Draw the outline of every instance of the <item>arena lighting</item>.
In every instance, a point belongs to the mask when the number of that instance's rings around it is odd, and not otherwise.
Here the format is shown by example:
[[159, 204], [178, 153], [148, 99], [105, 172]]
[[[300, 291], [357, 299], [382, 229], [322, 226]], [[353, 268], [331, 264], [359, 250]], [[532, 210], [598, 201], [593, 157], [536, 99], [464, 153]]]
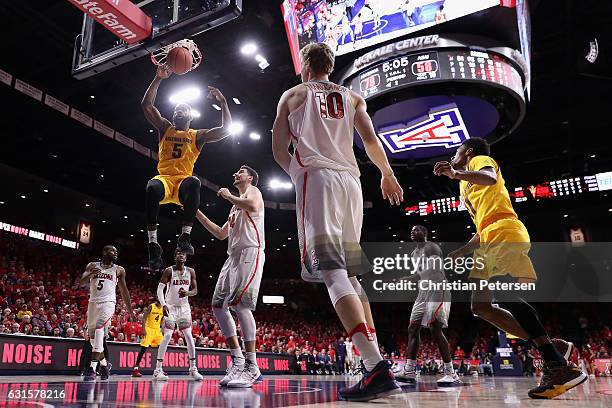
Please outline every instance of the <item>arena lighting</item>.
[[251, 132], [249, 135], [249, 137], [253, 140], [259, 140], [261, 139], [261, 135], [255, 132]]
[[237, 105], [241, 105], [241, 101], [237, 98], [232, 98], [234, 103]]
[[201, 89], [194, 87], [190, 87], [177, 92], [170, 96], [169, 101], [175, 104], [186, 103], [198, 99], [201, 95]]
[[278, 189], [288, 190], [292, 188], [293, 184], [290, 182], [284, 182], [275, 178], [269, 181], [269, 187], [273, 190], [280, 190]]
[[26, 196], [25, 195], [21, 195], [20, 198], [25, 199], [26, 199]]
[[241, 53], [245, 55], [250, 55], [254, 54], [257, 50], [258, 48], [256, 44], [251, 42], [244, 44], [241, 48]]
[[229, 128], [230, 133], [233, 135], [237, 135], [241, 133], [244, 129], [244, 125], [240, 122], [232, 122], [232, 123]]
[[255, 59], [258, 63], [258, 65], [262, 70], [266, 68], [270, 65], [266, 58], [259, 54], [255, 56]]
[[212, 106], [215, 110], [220, 111], [221, 109], [221, 107], [220, 106], [216, 104], [212, 104]]
[[201, 113], [198, 111], [194, 109], [191, 110], [191, 115], [193, 119], [196, 119], [201, 117]]
[[265, 304], [284, 304], [284, 296], [273, 296], [265, 295], [263, 296], [262, 297], [262, 302]]

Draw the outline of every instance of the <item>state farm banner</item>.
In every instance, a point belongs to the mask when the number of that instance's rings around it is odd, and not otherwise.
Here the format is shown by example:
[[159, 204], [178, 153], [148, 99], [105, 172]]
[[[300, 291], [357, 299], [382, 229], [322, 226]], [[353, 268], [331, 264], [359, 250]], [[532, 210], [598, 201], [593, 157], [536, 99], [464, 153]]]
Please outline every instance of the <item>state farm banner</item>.
[[[0, 375], [23, 374], [37, 375], [50, 374], [68, 374], [77, 372], [84, 341], [83, 339], [73, 339], [4, 334], [0, 334]], [[118, 373], [125, 374], [130, 373], [135, 364], [140, 347], [139, 343], [108, 342], [109, 352], [109, 359], [112, 363], [112, 373]], [[208, 349], [196, 347], [197, 365], [201, 373], [214, 374], [224, 373], [231, 361], [229, 350], [219, 349]], [[260, 370], [264, 373], [273, 373], [277, 374], [294, 372], [296, 365], [295, 357], [287, 354], [257, 353], [257, 360]], [[186, 347], [169, 346], [164, 359], [164, 371], [171, 373], [178, 373], [185, 374], [189, 367], [189, 359]], [[157, 349], [149, 349], [142, 359], [140, 366], [142, 374], [152, 374], [155, 364]]]
[[129, 0], [67, 0], [79, 9], [90, 16], [93, 20], [100, 24], [119, 38], [130, 44], [141, 41], [149, 37], [152, 31], [152, 22], [151, 18]]

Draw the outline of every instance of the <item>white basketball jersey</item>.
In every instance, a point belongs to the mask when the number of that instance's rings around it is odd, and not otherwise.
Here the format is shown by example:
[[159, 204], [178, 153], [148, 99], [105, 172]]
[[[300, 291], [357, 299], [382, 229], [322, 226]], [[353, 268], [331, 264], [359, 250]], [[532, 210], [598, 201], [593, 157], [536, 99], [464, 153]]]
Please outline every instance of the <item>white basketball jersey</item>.
[[357, 179], [360, 175], [353, 148], [354, 126], [355, 109], [351, 102], [350, 91], [346, 88], [330, 82], [307, 82], [302, 84], [308, 88], [306, 100], [299, 108], [289, 114], [288, 118], [293, 140], [294, 154], [290, 167], [291, 178], [310, 167], [331, 169], [351, 172]]
[[116, 302], [117, 271], [117, 265], [113, 264], [107, 269], [104, 268], [101, 262], [96, 262], [95, 266], [100, 269], [99, 273], [94, 274], [90, 280], [90, 292], [89, 301], [94, 303], [99, 302], [105, 302], [109, 301]]
[[229, 229], [228, 242], [228, 248], [227, 253], [230, 254], [234, 251], [250, 247], [265, 248], [264, 215], [264, 207], [258, 212], [249, 212], [233, 205], [228, 218]]
[[181, 270], [175, 270], [173, 266], [171, 277], [166, 289], [165, 300], [168, 305], [173, 306], [183, 305], [188, 304], [188, 297], [179, 297], [179, 291], [182, 287], [186, 291], [190, 291], [191, 278], [191, 274], [185, 265]]

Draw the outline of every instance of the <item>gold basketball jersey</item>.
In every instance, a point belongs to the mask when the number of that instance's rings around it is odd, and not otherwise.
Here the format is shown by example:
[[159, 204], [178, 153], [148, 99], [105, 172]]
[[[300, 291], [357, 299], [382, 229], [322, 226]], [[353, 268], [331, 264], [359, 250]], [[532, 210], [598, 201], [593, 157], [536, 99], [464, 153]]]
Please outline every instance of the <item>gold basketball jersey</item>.
[[174, 126], [170, 126], [165, 132], [159, 143], [159, 148], [158, 152], [159, 160], [157, 168], [159, 175], [164, 175], [175, 176], [182, 175], [191, 176], [193, 173], [193, 169], [200, 152], [196, 144], [196, 140], [197, 130], [192, 129], [184, 130], [177, 130]]
[[157, 306], [154, 302], [152, 305], [151, 303], [151, 311], [147, 317], [146, 322], [146, 326], [152, 328], [159, 328], [160, 326], [163, 315], [163, 309], [161, 306]]

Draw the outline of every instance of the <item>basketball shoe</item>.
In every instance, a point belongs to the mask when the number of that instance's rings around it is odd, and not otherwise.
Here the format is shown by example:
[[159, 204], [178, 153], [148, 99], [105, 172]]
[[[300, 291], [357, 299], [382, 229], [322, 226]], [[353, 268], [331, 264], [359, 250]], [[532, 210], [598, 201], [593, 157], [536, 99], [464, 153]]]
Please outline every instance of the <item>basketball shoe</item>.
[[161, 246], [156, 242], [149, 242], [148, 247], [148, 252], [149, 258], [148, 265], [150, 269], [154, 270], [158, 270], [162, 269], [163, 265], [162, 255], [163, 251]]
[[555, 338], [551, 340], [551, 342], [557, 350], [568, 362], [568, 363], [572, 363], [577, 366], [579, 364], [577, 351], [572, 343], [564, 340]]
[[240, 367], [235, 364], [234, 358], [232, 355], [232, 361], [230, 365], [227, 369], [226, 371], [226, 375], [220, 380], [219, 385], [219, 386], [223, 387], [227, 386], [230, 381], [238, 377], [243, 367]]
[[361, 380], [356, 384], [350, 387], [345, 388], [338, 391], [338, 399], [346, 401], [367, 401], [401, 392], [401, 388], [395, 380], [394, 376], [391, 370], [391, 363], [387, 360], [381, 360], [372, 371], [366, 372]]
[[190, 234], [184, 233], [182, 233], [177, 241], [177, 249], [182, 252], [188, 255], [193, 255], [194, 253], [194, 248], [190, 241]]
[[254, 383], [260, 382], [260, 378], [262, 377], [261, 373], [257, 365], [248, 360], [246, 360], [244, 368], [240, 371], [238, 375], [227, 384], [228, 388], [248, 388], [252, 387]]
[[153, 374], [153, 380], [166, 381], [170, 378], [164, 373], [163, 369], [160, 368], [155, 370]]
[[529, 397], [535, 399], [551, 399], [566, 392], [587, 380], [587, 375], [582, 372], [578, 367], [571, 365], [566, 365], [556, 362], [550, 362], [544, 365], [542, 378], [539, 386], [532, 389], [528, 392]]
[[86, 382], [92, 382], [96, 380], [96, 373], [92, 367], [90, 365], [85, 371], [83, 380]]
[[136, 377], [137, 378], [142, 377], [142, 375], [139, 370], [139, 368], [134, 368], [131, 375], [132, 377]]

